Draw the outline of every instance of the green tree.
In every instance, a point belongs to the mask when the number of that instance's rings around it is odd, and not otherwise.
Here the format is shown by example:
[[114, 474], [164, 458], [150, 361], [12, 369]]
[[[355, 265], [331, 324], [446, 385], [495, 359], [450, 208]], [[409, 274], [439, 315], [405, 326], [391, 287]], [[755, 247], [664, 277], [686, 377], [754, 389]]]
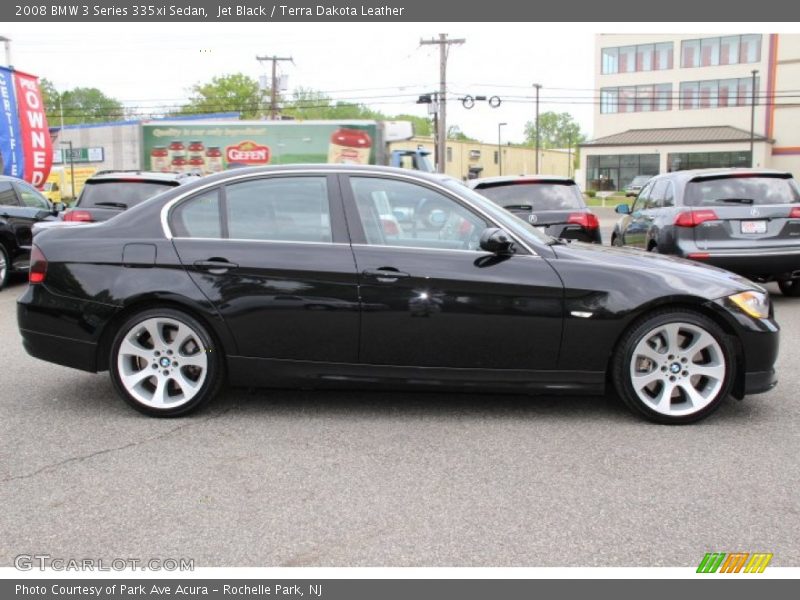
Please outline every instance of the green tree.
[[[559, 148], [566, 148], [570, 145], [574, 148], [580, 143], [586, 140], [586, 135], [581, 132], [580, 126], [569, 113], [558, 113], [550, 111], [539, 114], [540, 148], [544, 149]], [[528, 121], [525, 126], [526, 145], [535, 146], [536, 132], [536, 122]]]
[[385, 115], [362, 104], [348, 102], [336, 101], [319, 91], [301, 87], [294, 91], [290, 100], [284, 103], [282, 114], [296, 119], [308, 120], [315, 119], [372, 119], [379, 120], [386, 119]]
[[425, 117], [421, 117], [413, 115], [403, 114], [399, 114], [390, 118], [393, 120], [404, 121], [408, 121], [412, 122], [415, 135], [420, 136], [432, 136], [433, 130], [432, 119]]
[[181, 107], [178, 113], [186, 115], [225, 112], [240, 112], [243, 119], [256, 118], [265, 114], [267, 103], [265, 103], [257, 80], [241, 73], [232, 74], [214, 77], [208, 82], [195, 84], [191, 89], [192, 93], [188, 103]]
[[48, 122], [52, 126], [60, 126], [63, 110], [63, 121], [65, 125], [100, 122], [117, 120], [125, 117], [125, 110], [121, 102], [106, 95], [97, 88], [79, 87], [61, 92], [57, 90], [53, 83], [46, 78], [42, 78], [39, 82]]
[[468, 136], [461, 131], [460, 127], [456, 125], [448, 126], [447, 137], [448, 139], [462, 141], [476, 141], [475, 139]]

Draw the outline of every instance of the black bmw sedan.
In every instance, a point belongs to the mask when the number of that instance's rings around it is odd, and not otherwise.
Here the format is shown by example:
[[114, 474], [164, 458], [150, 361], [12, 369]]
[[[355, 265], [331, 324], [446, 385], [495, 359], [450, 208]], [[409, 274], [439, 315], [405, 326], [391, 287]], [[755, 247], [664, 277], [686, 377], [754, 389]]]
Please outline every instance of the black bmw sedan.
[[339, 165], [244, 168], [211, 176], [160, 195], [104, 223], [44, 232], [35, 238], [29, 286], [18, 302], [18, 322], [26, 350], [35, 357], [91, 372], [108, 370], [119, 395], [136, 409], [151, 416], [183, 416], [212, 398], [226, 381], [234, 385], [423, 387], [537, 393], [602, 394], [610, 383], [632, 411], [662, 423], [686, 423], [708, 416], [728, 395], [738, 398], [774, 387], [779, 331], [766, 290], [729, 272], [683, 260], [631, 250], [558, 240], [520, 220], [452, 178], [389, 168]]

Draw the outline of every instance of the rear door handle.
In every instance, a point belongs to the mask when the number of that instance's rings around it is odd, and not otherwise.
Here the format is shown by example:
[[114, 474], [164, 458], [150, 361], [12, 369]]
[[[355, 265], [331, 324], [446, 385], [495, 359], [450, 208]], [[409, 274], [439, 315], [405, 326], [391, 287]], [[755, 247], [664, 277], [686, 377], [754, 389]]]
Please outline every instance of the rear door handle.
[[362, 272], [362, 276], [375, 278], [384, 283], [391, 283], [403, 278], [410, 278], [410, 273], [402, 272], [392, 267], [383, 267], [376, 269], [367, 269]]
[[208, 260], [198, 260], [193, 263], [195, 268], [206, 271], [213, 274], [223, 274], [229, 270], [238, 268], [239, 265], [221, 258], [213, 258]]

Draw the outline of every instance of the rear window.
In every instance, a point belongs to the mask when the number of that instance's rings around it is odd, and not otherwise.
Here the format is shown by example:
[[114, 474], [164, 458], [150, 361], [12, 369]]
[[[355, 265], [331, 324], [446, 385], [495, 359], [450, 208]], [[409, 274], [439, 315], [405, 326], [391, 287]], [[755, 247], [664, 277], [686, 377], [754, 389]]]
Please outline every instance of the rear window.
[[113, 208], [128, 209], [156, 195], [174, 187], [175, 183], [166, 182], [136, 181], [110, 181], [86, 182], [78, 205], [84, 208]]
[[795, 203], [800, 202], [800, 191], [795, 180], [790, 178], [774, 177], [725, 177], [689, 182], [686, 187], [684, 204], [688, 206], [713, 206], [741, 204], [752, 205], [763, 205]]
[[544, 182], [538, 183], [531, 182], [527, 183], [511, 183], [475, 189], [475, 190], [503, 208], [524, 207], [529, 207], [533, 210], [568, 210], [584, 208], [584, 204], [581, 194], [577, 185], [572, 182]]

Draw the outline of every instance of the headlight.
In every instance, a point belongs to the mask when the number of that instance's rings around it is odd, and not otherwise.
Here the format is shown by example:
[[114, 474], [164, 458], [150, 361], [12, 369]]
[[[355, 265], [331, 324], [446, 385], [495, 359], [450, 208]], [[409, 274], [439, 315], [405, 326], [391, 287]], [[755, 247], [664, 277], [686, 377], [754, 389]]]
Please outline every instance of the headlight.
[[728, 297], [737, 307], [750, 316], [756, 318], [769, 318], [770, 303], [768, 294], [754, 291], [745, 291]]

